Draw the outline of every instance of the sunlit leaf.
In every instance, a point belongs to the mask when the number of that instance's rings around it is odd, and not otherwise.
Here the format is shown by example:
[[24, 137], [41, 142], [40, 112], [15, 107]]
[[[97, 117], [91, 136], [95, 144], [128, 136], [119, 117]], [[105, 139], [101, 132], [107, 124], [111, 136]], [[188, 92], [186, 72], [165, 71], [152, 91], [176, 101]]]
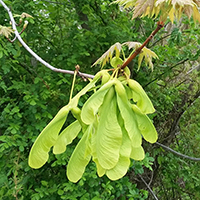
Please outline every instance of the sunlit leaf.
[[37, 138], [32, 147], [29, 156], [29, 166], [36, 169], [42, 167], [47, 161], [49, 157], [49, 153], [50, 149], [56, 142], [58, 138], [58, 135], [64, 123], [71, 108], [70, 105], [66, 105], [68, 106], [63, 107], [52, 120], [44, 129]]
[[114, 53], [115, 51], [115, 55], [118, 59], [119, 58], [121, 49], [123, 47], [121, 47], [122, 45], [118, 42], [116, 43], [109, 48], [94, 64], [92, 66], [99, 64], [103, 67], [104, 65], [112, 59]]
[[197, 0], [147, 0], [118, 0], [113, 3], [117, 3], [124, 6], [124, 8], [129, 8], [129, 7], [133, 8], [133, 18], [140, 17], [146, 17], [144, 16], [153, 17], [157, 17], [160, 12], [161, 14], [161, 18], [162, 22], [167, 20], [168, 15], [170, 19], [173, 24], [174, 19], [180, 19], [183, 13], [187, 15], [189, 19], [193, 14], [194, 21], [195, 20], [196, 22], [196, 20], [200, 22], [200, 14], [198, 10], [199, 5], [200, 7], [200, 2]]
[[[158, 58], [158, 56], [152, 51], [146, 47], [144, 47], [140, 53], [138, 59], [138, 71], [140, 68], [142, 62], [144, 58], [145, 62], [145, 64], [150, 67], [153, 71], [153, 67], [152, 58]], [[142, 44], [138, 42], [132, 42], [131, 41], [123, 43], [123, 45], [127, 45], [129, 47], [129, 51], [131, 49], [137, 50], [135, 49], [139, 48]]]
[[98, 110], [102, 103], [103, 103], [104, 97], [110, 88], [115, 82], [113, 79], [105, 84], [96, 92], [86, 101], [82, 109], [81, 116], [82, 120], [85, 124], [89, 124], [93, 123], [94, 120]]
[[11, 36], [12, 33], [14, 33], [14, 31], [11, 27], [1, 26], [0, 24], [0, 35], [4, 35], [7, 39], [10, 35]]
[[115, 86], [115, 87], [117, 94], [117, 103], [122, 117], [124, 121], [124, 126], [127, 131], [133, 146], [137, 147], [141, 146], [142, 141], [140, 132], [139, 131], [137, 126], [136, 117], [132, 110], [130, 103], [129, 103], [127, 95], [125, 89], [119, 80]]
[[114, 181], [115, 180], [117, 180], [123, 177], [127, 172], [130, 165], [130, 161], [129, 157], [125, 157], [121, 156], [120, 155], [119, 160], [117, 164], [114, 168], [111, 169], [106, 171], [106, 176], [107, 174], [108, 178]]
[[[156, 112], [155, 111], [154, 107], [151, 101], [142, 87], [138, 82], [132, 79], [130, 79], [127, 81], [130, 89], [127, 91], [129, 96], [129, 98], [133, 99], [137, 104], [137, 105], [144, 114], [148, 114]], [[131, 88], [131, 92], [130, 90]]]
[[157, 141], [158, 137], [157, 131], [156, 130], [153, 124], [149, 118], [148, 117], [148, 116], [141, 112], [141, 111], [136, 105], [132, 105], [132, 108], [133, 110], [136, 114], [137, 121], [138, 125], [138, 127], [141, 133], [145, 140], [151, 143], [155, 143]]
[[139, 54], [138, 61], [138, 70], [140, 69], [141, 63], [144, 57], [145, 63], [146, 65], [150, 67], [149, 68], [153, 71], [153, 67], [152, 58], [157, 58], [158, 60], [158, 57], [154, 52], [149, 49], [145, 47], [141, 50], [143, 51]]
[[66, 146], [72, 142], [76, 137], [80, 131], [81, 130], [81, 126], [79, 122], [77, 120], [71, 124], [61, 132], [57, 139], [55, 144], [53, 148], [53, 153], [56, 154], [60, 154], [64, 152], [65, 152], [66, 148]]
[[91, 158], [91, 155], [89, 155], [85, 156], [85, 152], [88, 144], [87, 139], [88, 135], [86, 134], [85, 133], [77, 145], [71, 156], [67, 166], [67, 176], [70, 181], [75, 183], [76, 182], [81, 178], [85, 170], [85, 168], [89, 162]]
[[99, 114], [100, 118], [99, 119], [99, 124], [97, 128], [96, 139], [95, 144], [96, 142], [96, 153], [99, 164], [105, 169], [110, 169], [114, 167], [117, 163], [119, 159], [119, 153], [122, 140], [122, 132], [117, 119], [117, 105], [115, 93], [114, 88], [110, 88], [110, 89], [106, 95], [105, 98], [103, 105], [101, 107], [101, 111]]
[[138, 146], [140, 147], [132, 147], [132, 149], [130, 157], [131, 158], [135, 160], [143, 160], [145, 156], [145, 154], [144, 150], [142, 146]]

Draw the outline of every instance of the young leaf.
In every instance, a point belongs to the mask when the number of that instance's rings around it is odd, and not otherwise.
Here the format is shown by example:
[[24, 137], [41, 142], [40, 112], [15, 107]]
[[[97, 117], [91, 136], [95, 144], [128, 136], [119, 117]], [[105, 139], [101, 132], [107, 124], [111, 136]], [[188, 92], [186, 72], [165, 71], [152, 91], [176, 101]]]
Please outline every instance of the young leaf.
[[117, 42], [118, 43], [116, 43], [109, 48], [94, 64], [92, 66], [99, 64], [103, 67], [110, 59], [111, 61], [114, 52], [115, 50], [115, 54], [117, 58], [119, 58], [121, 49], [123, 47], [121, 47], [122, 45], [121, 44]]
[[132, 79], [130, 79], [126, 82], [128, 82], [129, 87], [132, 91], [130, 93], [130, 90], [127, 90], [129, 94], [129, 98], [131, 97], [135, 103], [136, 101], [137, 103], [137, 105], [144, 114], [148, 114], [156, 112], [155, 111], [155, 110], [151, 101], [144, 90], [143, 89], [141, 85], [136, 81]]
[[147, 115], [143, 114], [139, 108], [135, 105], [132, 105], [132, 108], [133, 110], [136, 114], [137, 121], [139, 129], [145, 140], [151, 143], [155, 143], [157, 141], [158, 137], [157, 131], [156, 130], [150, 119], [149, 119]]
[[145, 154], [144, 150], [142, 146], [138, 147], [132, 147], [132, 149], [130, 157], [135, 160], [143, 160], [145, 158]]
[[114, 80], [110, 80], [105, 84], [96, 92], [87, 100], [83, 106], [81, 114], [82, 121], [86, 124], [92, 124], [95, 119], [95, 115], [96, 115], [99, 108], [102, 104], [104, 99], [104, 97], [108, 91], [112, 86], [115, 82]]
[[117, 103], [122, 117], [124, 121], [124, 126], [127, 131], [133, 146], [137, 147], [141, 146], [142, 140], [141, 135], [138, 128], [136, 121], [136, 117], [132, 110], [130, 103], [129, 103], [127, 95], [125, 89], [120, 81], [117, 81], [115, 87], [117, 94]]
[[[158, 56], [152, 51], [146, 47], [144, 47], [140, 53], [139, 55], [138, 62], [138, 70], [140, 69], [141, 63], [143, 60], [144, 57], [145, 59], [145, 64], [151, 68], [153, 72], [153, 67], [152, 58], [158, 58]], [[129, 51], [131, 49], [137, 50], [135, 49], [139, 48], [142, 44], [138, 42], [132, 42], [131, 41], [123, 43], [123, 45], [127, 45], [129, 47]]]
[[139, 54], [138, 61], [138, 70], [140, 69], [141, 63], [144, 57], [146, 66], [150, 66], [149, 67], [153, 72], [153, 67], [152, 58], [157, 58], [158, 60], [158, 57], [154, 52], [149, 49], [145, 47], [141, 50], [143, 51]]
[[24, 12], [21, 14], [22, 19], [23, 18], [34, 18], [32, 16]]
[[129, 157], [125, 157], [121, 156], [120, 155], [119, 160], [115, 167], [111, 169], [106, 171], [106, 176], [107, 174], [108, 178], [114, 181], [115, 180], [117, 180], [123, 177], [127, 172], [130, 165], [130, 161]]
[[120, 148], [122, 141], [122, 132], [117, 119], [117, 105], [114, 87], [112, 87], [108, 92], [105, 97], [104, 102], [101, 107], [101, 111], [99, 114], [99, 123], [97, 129], [96, 137], [94, 142], [96, 143], [96, 153], [99, 164], [105, 169], [110, 169], [114, 167], [117, 163], [119, 159], [119, 154]]
[[76, 183], [82, 176], [85, 170], [85, 168], [89, 162], [91, 158], [91, 155], [89, 155], [85, 156], [85, 152], [88, 144], [87, 141], [87, 134], [84, 134], [83, 136], [77, 145], [71, 156], [67, 166], [67, 176], [70, 181]]
[[62, 108], [52, 120], [44, 129], [37, 138], [32, 147], [29, 156], [29, 161], [28, 159], [29, 166], [36, 169], [42, 167], [47, 161], [49, 156], [48, 152], [49, 152], [51, 147], [56, 143], [58, 136], [59, 133], [65, 121], [70, 110], [71, 108], [69, 103], [68, 105]]
[[14, 33], [14, 31], [11, 27], [1, 26], [0, 24], [0, 35], [4, 35], [7, 39], [10, 35], [11, 36], [12, 33]]
[[116, 69], [118, 66], [118, 65], [122, 65], [123, 64], [123, 60], [120, 58], [115, 56], [115, 57], [112, 58], [110, 63], [112, 67]]
[[57, 140], [54, 146], [53, 147], [53, 153], [56, 154], [60, 154], [64, 152], [65, 152], [66, 148], [66, 146], [72, 142], [77, 136], [81, 129], [81, 125], [80, 124], [77, 120], [71, 124], [61, 132], [61, 134], [59, 135]]
[[193, 16], [194, 20], [198, 20], [200, 23], [200, 14], [198, 10], [198, 8], [200, 4], [198, 0], [156, 0], [158, 1], [152, 0], [118, 0], [112, 3], [118, 3], [126, 8], [132, 7], [133, 9], [133, 18], [140, 17], [138, 16], [143, 17], [147, 16], [151, 18], [152, 17], [157, 17], [160, 12], [162, 21], [167, 21], [167, 17], [168, 15], [170, 19], [173, 24], [174, 19], [174, 15], [179, 20], [183, 13], [187, 15], [189, 19], [193, 13]]

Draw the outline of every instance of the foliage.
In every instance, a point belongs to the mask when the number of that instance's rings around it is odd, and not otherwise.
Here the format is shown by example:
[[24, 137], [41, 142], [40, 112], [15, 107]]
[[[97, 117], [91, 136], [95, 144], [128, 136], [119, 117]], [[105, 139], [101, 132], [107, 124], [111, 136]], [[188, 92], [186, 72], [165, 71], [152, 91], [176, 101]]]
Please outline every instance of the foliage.
[[135, 18], [139, 16], [146, 17], [144, 16], [153, 17], [157, 17], [161, 12], [161, 21], [167, 21], [167, 17], [168, 15], [172, 23], [174, 22], [174, 17], [176, 17], [176, 19], [180, 20], [182, 13], [186, 14], [190, 19], [193, 13], [193, 17], [194, 21], [198, 20], [200, 23], [200, 14], [198, 10], [198, 6], [200, 6], [200, 2], [197, 0], [186, 0], [188, 1], [182, 0], [173, 0], [175, 1], [167, 0], [118, 0], [114, 2], [124, 5], [125, 8], [133, 7], [133, 18]]
[[[0, 50], [1, 67], [0, 72], [0, 158], [0, 199], [113, 199], [152, 199], [138, 175], [139, 173], [153, 189], [158, 197], [164, 199], [199, 199], [199, 164], [176, 157], [155, 145], [147, 145], [144, 141], [143, 146], [146, 152], [150, 152], [143, 161], [132, 163], [127, 175], [120, 180], [112, 182], [106, 177], [97, 177], [94, 163], [89, 163], [83, 176], [79, 182], [75, 184], [70, 182], [65, 178], [67, 170], [62, 166], [67, 164], [74, 148], [81, 136], [73, 141], [64, 154], [56, 155], [50, 154], [48, 162], [39, 170], [32, 170], [28, 165], [28, 153], [35, 139], [62, 106], [67, 104], [69, 100], [68, 96], [72, 78], [66, 74], [57, 74], [45, 68], [26, 52], [17, 41], [10, 43], [1, 35]], [[29, 24], [21, 36], [26, 42], [37, 54], [56, 67], [74, 70], [74, 66], [78, 63], [84, 72], [94, 74], [98, 71], [98, 67], [90, 68], [93, 63], [112, 45], [118, 42], [122, 44], [127, 41], [133, 41], [144, 42], [154, 28], [156, 17], [153, 21], [145, 17], [143, 19], [137, 18], [132, 21], [128, 20], [133, 15], [127, 10], [123, 11], [107, 0], [91, 0], [57, 1], [53, 3], [46, 1], [7, 1], [3, 1], [8, 4], [14, 14], [28, 13], [35, 18], [27, 18]], [[188, 20], [183, 14], [180, 21], [171, 24], [168, 20], [164, 29], [159, 32], [148, 46], [153, 51], [159, 56], [159, 60], [153, 60], [154, 72], [150, 73], [142, 63], [139, 71], [137, 71], [137, 65], [134, 60], [130, 65], [131, 77], [142, 85], [155, 106], [156, 113], [149, 116], [153, 121], [158, 132], [160, 142], [188, 155], [199, 157], [199, 100], [198, 96], [199, 88], [199, 52], [199, 25], [194, 23], [195, 19], [193, 14], [194, 21]], [[0, 25], [9, 27], [9, 18], [4, 9], [0, 6]], [[77, 79], [74, 93], [78, 93], [86, 84], [83, 80]], [[80, 98], [79, 107], [83, 105], [91, 93], [90, 92]], [[74, 117], [69, 113], [67, 125], [74, 121]], [[182, 4], [177, 4], [180, 10]], [[198, 5], [200, 1], [193, 1]]]
[[[147, 141], [151, 143], [155, 143], [158, 137], [155, 129], [147, 114], [155, 112], [155, 110], [150, 100], [138, 82], [131, 79], [118, 68], [113, 71], [111, 77], [107, 70], [102, 70], [96, 74], [93, 80], [74, 97], [70, 100], [68, 104], [62, 108], [50, 123], [43, 130], [36, 140], [31, 150], [29, 158], [29, 165], [33, 168], [39, 168], [47, 162], [50, 149], [53, 145], [53, 153], [56, 154], [64, 153], [66, 149], [66, 145], [70, 144], [77, 136], [81, 132], [82, 136], [71, 156], [67, 168], [67, 175], [69, 180], [76, 183], [82, 176], [86, 167], [91, 159], [96, 163], [97, 172], [100, 177], [105, 174], [112, 180], [116, 180], [121, 178], [126, 174], [130, 164], [130, 158], [137, 160], [143, 160], [145, 156], [142, 146], [142, 137]], [[101, 87], [86, 101], [81, 111], [77, 106], [79, 98], [91, 89], [100, 78], [102, 78]], [[59, 134], [68, 114], [70, 110], [77, 120], [71, 124]], [[135, 103], [131, 103], [132, 99]]]

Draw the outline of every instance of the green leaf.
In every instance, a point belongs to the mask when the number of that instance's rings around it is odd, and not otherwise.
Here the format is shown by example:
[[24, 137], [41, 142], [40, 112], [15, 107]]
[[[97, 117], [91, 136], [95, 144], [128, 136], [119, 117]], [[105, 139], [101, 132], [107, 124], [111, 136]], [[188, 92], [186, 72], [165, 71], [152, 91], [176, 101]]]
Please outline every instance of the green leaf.
[[122, 117], [124, 121], [124, 126], [127, 131], [133, 146], [137, 147], [141, 146], [142, 140], [141, 135], [138, 128], [136, 120], [136, 117], [133, 111], [132, 110], [130, 102], [129, 103], [128, 98], [125, 89], [120, 81], [119, 80], [115, 86], [117, 93], [117, 103]]
[[89, 162], [91, 158], [91, 155], [85, 156], [85, 152], [88, 144], [87, 139], [88, 135], [86, 134], [85, 133], [77, 145], [71, 156], [67, 166], [67, 176], [70, 181], [75, 183], [76, 182], [81, 178], [85, 170], [85, 168]]
[[49, 157], [48, 151], [49, 152], [51, 147], [55, 144], [58, 137], [58, 135], [65, 121], [70, 110], [71, 108], [69, 103], [68, 105], [63, 107], [52, 120], [44, 129], [37, 138], [32, 147], [29, 156], [29, 161], [28, 159], [29, 166], [36, 169], [42, 167], [47, 161]]
[[153, 124], [149, 118], [148, 117], [148, 116], [141, 112], [141, 111], [136, 105], [132, 105], [132, 108], [133, 110], [136, 114], [137, 121], [139, 129], [145, 140], [151, 143], [155, 143], [157, 141], [158, 137], [157, 131], [156, 130]]
[[113, 68], [117, 68], [119, 66], [117, 65], [122, 65], [123, 64], [123, 60], [120, 58], [115, 56], [115, 57], [112, 58], [110, 63]]
[[105, 169], [110, 169], [114, 167], [117, 163], [119, 158], [119, 154], [120, 148], [122, 141], [122, 132], [117, 119], [117, 105], [114, 87], [112, 87], [108, 92], [105, 97], [104, 103], [103, 104], [99, 113], [100, 118], [99, 119], [99, 124], [97, 128], [96, 137], [94, 135], [96, 142], [95, 140], [96, 146], [95, 144], [96, 150], [97, 158], [100, 165]]
[[144, 90], [143, 89], [141, 85], [136, 81], [132, 79], [130, 79], [127, 81], [130, 89], [132, 90], [130, 94], [130, 91], [128, 91], [130, 96], [128, 96], [132, 98], [134, 102], [137, 102], [137, 105], [144, 114], [149, 114], [155, 112], [155, 110], [151, 101]]
[[119, 160], [117, 164], [114, 168], [111, 169], [106, 171], [106, 175], [112, 180], [116, 180], [122, 178], [127, 172], [130, 165], [130, 159], [129, 159], [131, 152], [132, 148], [131, 145], [131, 141], [125, 128], [124, 125], [121, 126], [123, 123], [123, 117], [122, 119], [121, 114], [118, 115], [118, 120], [122, 130], [123, 133], [122, 138], [122, 144], [120, 148], [120, 155]]
[[135, 160], [143, 160], [145, 158], [145, 154], [144, 150], [142, 146], [138, 147], [132, 147], [132, 149], [130, 157]]
[[117, 180], [123, 177], [127, 172], [130, 165], [130, 159], [127, 157], [120, 156], [119, 159], [119, 160], [116, 166], [115, 167], [111, 169], [106, 171], [106, 176], [107, 174], [108, 178], [114, 181], [115, 180]]
[[72, 142], [77, 136], [81, 129], [81, 125], [80, 124], [77, 120], [71, 124], [61, 132], [61, 134], [59, 135], [57, 140], [53, 148], [53, 153], [56, 154], [60, 154], [64, 152], [65, 152], [66, 148], [67, 145], [72, 143]]
[[104, 99], [104, 97], [108, 91], [111, 86], [116, 82], [114, 80], [110, 80], [105, 84], [96, 92], [87, 100], [83, 106], [81, 114], [82, 121], [86, 124], [92, 124], [95, 119], [95, 115], [96, 115], [99, 108], [102, 104]]
[[110, 59], [111, 61], [114, 51], [116, 52], [116, 57], [119, 58], [120, 54], [120, 52], [122, 48], [121, 46], [123, 46], [118, 42], [116, 43], [109, 48], [94, 64], [92, 66], [99, 64], [103, 67]]

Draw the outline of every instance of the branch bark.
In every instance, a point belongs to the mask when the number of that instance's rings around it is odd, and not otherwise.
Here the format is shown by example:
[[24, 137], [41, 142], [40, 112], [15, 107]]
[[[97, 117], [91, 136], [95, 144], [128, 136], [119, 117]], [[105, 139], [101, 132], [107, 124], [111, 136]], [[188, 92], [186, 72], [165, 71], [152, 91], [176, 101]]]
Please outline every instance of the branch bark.
[[137, 48], [133, 54], [125, 61], [121, 67], [121, 69], [123, 69], [137, 56], [142, 50], [151, 40], [156, 34], [160, 29], [164, 27], [164, 23], [162, 22], [158, 22], [157, 24], [157, 28], [153, 31], [143, 44], [138, 48]]
[[[37, 60], [45, 66], [51, 70], [55, 72], [69, 74], [73, 75], [74, 73], [74, 71], [61, 69], [56, 68], [51, 65], [44, 60], [39, 56], [24, 42], [16, 28], [16, 23], [14, 19], [13, 15], [11, 11], [5, 3], [1, 0], [0, 1], [1, 5], [6, 9], [9, 15], [12, 25], [13, 30], [16, 37], [25, 49]], [[78, 75], [78, 76], [86, 78], [90, 78], [93, 79], [94, 77], [94, 75], [79, 72]]]
[[164, 145], [160, 143], [156, 142], [155, 144], [156, 144], [171, 152], [177, 155], [186, 159], [188, 159], [194, 161], [200, 161], [200, 158], [191, 157], [180, 153]]

